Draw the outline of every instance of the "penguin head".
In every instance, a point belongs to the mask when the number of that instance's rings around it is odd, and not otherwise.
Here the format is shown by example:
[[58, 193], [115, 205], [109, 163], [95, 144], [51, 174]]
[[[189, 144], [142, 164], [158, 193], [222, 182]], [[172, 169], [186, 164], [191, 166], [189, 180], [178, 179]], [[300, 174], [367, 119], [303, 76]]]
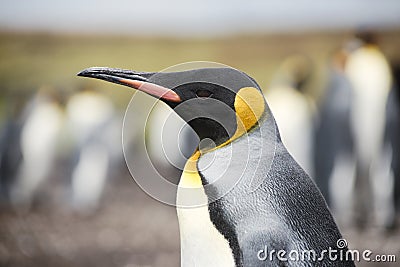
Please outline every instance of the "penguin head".
[[232, 68], [207, 68], [176, 72], [162, 72], [154, 73], [99, 67], [84, 69], [77, 75], [104, 80], [137, 89], [155, 97], [164, 102], [169, 106], [186, 122], [193, 128], [201, 140], [210, 138], [213, 146], [220, 146], [230, 142], [258, 126], [261, 119], [269, 112], [259, 85], [249, 76], [242, 72]]

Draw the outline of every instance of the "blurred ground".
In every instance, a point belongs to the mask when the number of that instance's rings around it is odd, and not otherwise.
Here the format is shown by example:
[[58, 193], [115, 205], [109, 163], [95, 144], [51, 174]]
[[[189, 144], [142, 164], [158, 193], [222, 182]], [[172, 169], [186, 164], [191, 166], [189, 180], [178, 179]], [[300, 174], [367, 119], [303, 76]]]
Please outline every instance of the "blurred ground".
[[160, 203], [146, 195], [136, 184], [126, 171], [118, 177], [112, 177], [110, 182], [106, 186], [100, 209], [93, 215], [85, 216], [74, 213], [61, 203], [57, 203], [60, 199], [61, 181], [54, 181], [43, 188], [41, 198], [30, 213], [16, 212], [6, 207], [2, 207], [0, 213], [0, 266], [130, 266], [179, 266], [179, 234], [176, 215], [174, 208]]

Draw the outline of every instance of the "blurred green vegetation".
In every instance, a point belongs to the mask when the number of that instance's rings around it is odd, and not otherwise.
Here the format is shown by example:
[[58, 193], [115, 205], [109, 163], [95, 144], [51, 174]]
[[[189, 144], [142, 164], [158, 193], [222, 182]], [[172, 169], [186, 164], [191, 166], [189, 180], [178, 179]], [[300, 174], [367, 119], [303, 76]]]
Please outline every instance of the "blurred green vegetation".
[[[340, 33], [316, 33], [284, 35], [242, 36], [208, 39], [199, 39], [145, 38], [121, 36], [93, 36], [59, 35], [24, 33], [0, 33], [0, 89], [3, 93], [7, 90], [26, 92], [30, 92], [42, 87], [47, 86], [58, 88], [68, 91], [84, 86], [95, 86], [112, 95], [114, 101], [123, 105], [127, 102], [132, 91], [122, 90], [118, 86], [93, 80], [78, 78], [74, 75], [79, 71], [90, 66], [106, 66], [148, 71], [157, 71], [179, 63], [191, 61], [213, 61], [223, 63], [242, 70], [254, 77], [265, 91], [279, 65], [286, 57], [296, 53], [306, 54], [313, 61], [314, 73], [310, 85], [311, 92], [316, 95], [322, 90], [329, 55], [351, 37], [351, 32]], [[393, 30], [384, 32], [378, 32], [378, 37], [384, 53], [391, 59], [400, 59], [400, 30]], [[117, 90], [110, 90], [111, 86]], [[4, 101], [4, 94], [0, 94]]]

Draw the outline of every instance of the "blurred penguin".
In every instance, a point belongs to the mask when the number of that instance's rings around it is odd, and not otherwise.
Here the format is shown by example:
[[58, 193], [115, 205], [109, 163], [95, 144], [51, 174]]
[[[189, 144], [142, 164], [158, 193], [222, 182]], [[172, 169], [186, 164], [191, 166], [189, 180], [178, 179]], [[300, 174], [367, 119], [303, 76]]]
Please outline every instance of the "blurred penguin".
[[5, 92], [4, 101], [2, 104], [3, 109], [1, 113], [3, 117], [0, 124], [0, 202], [9, 202], [9, 196], [12, 183], [15, 181], [18, 170], [22, 160], [22, 155], [20, 141], [23, 123], [22, 112], [23, 106], [25, 102], [25, 96], [21, 94], [17, 94], [6, 90], [2, 90]]
[[386, 113], [387, 121], [385, 132], [385, 146], [391, 151], [391, 169], [393, 177], [393, 190], [390, 203], [393, 207], [392, 212], [389, 217], [385, 226], [388, 230], [392, 230], [398, 227], [398, 221], [400, 218], [400, 137], [399, 139], [400, 133], [400, 62], [392, 65], [393, 83], [392, 89], [389, 94]]
[[195, 144], [198, 144], [198, 138], [194, 131], [172, 110], [163, 104], [157, 103], [154, 107], [148, 118], [146, 130], [147, 131], [146, 144], [153, 165], [162, 177], [176, 184], [179, 182], [175, 177], [180, 177], [180, 174], [183, 169], [186, 162], [193, 153], [195, 149]]
[[[354, 135], [355, 154], [357, 159], [355, 180], [354, 205], [354, 217], [356, 225], [362, 228], [366, 225], [375, 209], [381, 213], [381, 204], [382, 194], [387, 194], [386, 189], [389, 188], [390, 181], [389, 177], [390, 161], [386, 151], [383, 150], [383, 141], [385, 125], [386, 105], [391, 85], [391, 75], [389, 66], [385, 57], [376, 44], [374, 35], [368, 32], [360, 32], [353, 43], [359, 45], [350, 54], [346, 66], [345, 71], [352, 85], [353, 91], [353, 102], [351, 114], [351, 129]], [[387, 215], [379, 215], [375, 218], [381, 221]], [[378, 205], [374, 207], [373, 203], [377, 200]]]
[[[348, 55], [345, 49], [339, 49], [333, 55], [330, 63], [327, 87], [321, 100], [319, 107], [319, 114], [316, 127], [315, 144], [315, 180], [330, 207], [337, 213], [342, 224], [348, 223], [350, 219], [349, 208], [349, 203], [351, 203], [352, 186], [355, 166], [355, 161], [353, 153], [353, 143], [350, 123], [350, 119], [352, 100], [353, 96], [351, 84], [345, 74], [344, 70]], [[342, 185], [351, 185], [345, 187]]]
[[311, 74], [311, 64], [310, 59], [302, 55], [295, 55], [286, 59], [281, 65], [270, 86], [270, 90], [266, 92], [266, 97], [269, 105], [273, 113], [280, 131], [281, 137], [289, 152], [309, 175], [313, 177], [312, 151], [313, 129], [313, 110], [311, 102], [305, 93], [305, 86]]
[[20, 143], [23, 160], [18, 171], [17, 178], [11, 192], [11, 200], [17, 208], [29, 209], [37, 196], [37, 192], [49, 176], [55, 161], [58, 142], [61, 128], [63, 124], [64, 116], [63, 110], [57, 92], [51, 88], [41, 88], [26, 108], [24, 112], [25, 120], [21, 134]]
[[74, 161], [72, 169], [71, 194], [71, 199], [73, 207], [76, 211], [89, 214], [93, 212], [98, 208], [98, 204], [101, 197], [114, 155], [119, 153], [115, 151], [115, 143], [120, 142], [122, 125], [116, 118], [115, 108], [112, 102], [105, 96], [99, 92], [90, 88], [83, 88], [78, 92], [71, 96], [66, 106], [67, 120], [67, 126], [71, 134], [75, 146]]

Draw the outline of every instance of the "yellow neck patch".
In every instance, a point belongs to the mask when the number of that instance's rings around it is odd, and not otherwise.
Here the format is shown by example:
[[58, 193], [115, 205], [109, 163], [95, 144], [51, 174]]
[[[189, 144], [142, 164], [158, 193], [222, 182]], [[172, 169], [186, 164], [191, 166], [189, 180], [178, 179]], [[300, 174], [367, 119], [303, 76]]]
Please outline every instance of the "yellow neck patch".
[[249, 131], [252, 127], [256, 125], [263, 114], [265, 110], [265, 103], [263, 95], [260, 91], [253, 87], [245, 87], [240, 89], [236, 95], [234, 105], [236, 113], [237, 128], [233, 136], [228, 140], [222, 144], [216, 147], [217, 148], [223, 147], [241, 136]]
[[202, 187], [202, 183], [201, 178], [198, 172], [197, 166], [197, 162], [201, 154], [199, 150], [196, 150], [192, 156], [188, 159], [185, 165], [181, 178], [179, 185], [180, 187], [191, 188], [198, 188]]
[[246, 87], [241, 89], [240, 89], [235, 98], [235, 102], [234, 104], [237, 116], [237, 129], [235, 135], [238, 134], [242, 135], [253, 127], [257, 123], [264, 112], [265, 108], [265, 103], [264, 98], [260, 91], [255, 88], [251, 87]]

